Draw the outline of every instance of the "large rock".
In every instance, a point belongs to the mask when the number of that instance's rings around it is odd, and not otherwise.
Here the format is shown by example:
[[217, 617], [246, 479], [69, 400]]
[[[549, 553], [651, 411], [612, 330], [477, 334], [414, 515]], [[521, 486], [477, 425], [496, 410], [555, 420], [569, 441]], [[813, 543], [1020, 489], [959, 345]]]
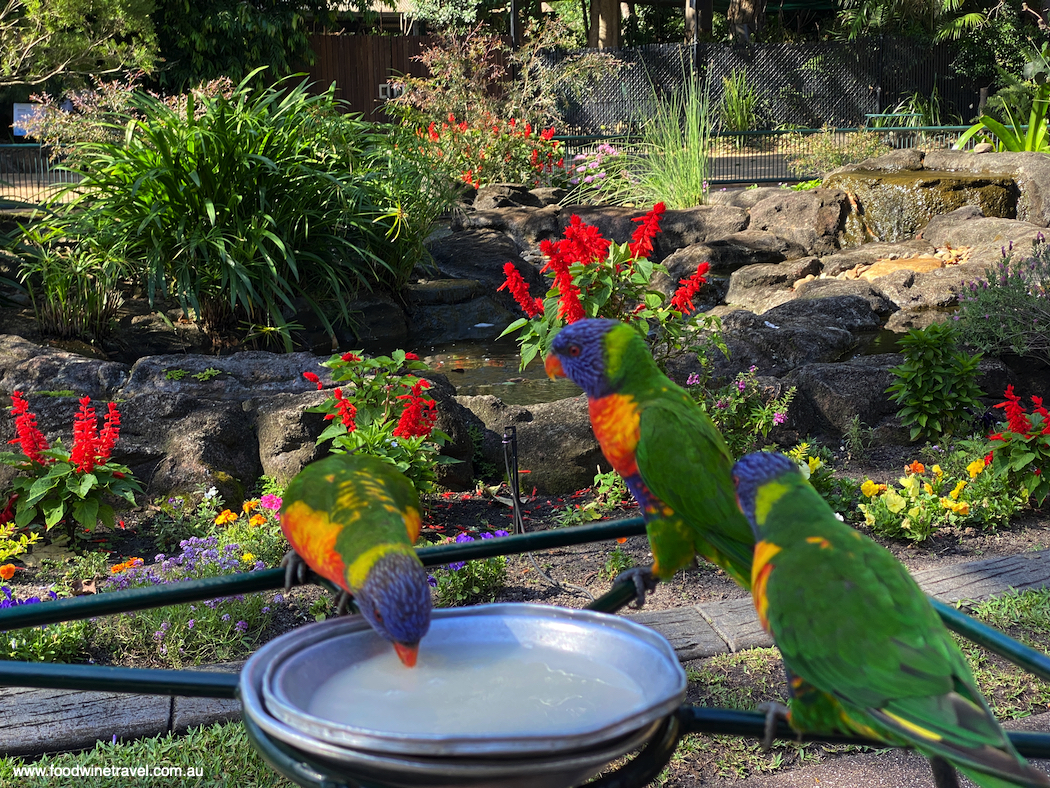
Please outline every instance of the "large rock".
[[933, 217], [921, 232], [922, 239], [937, 247], [988, 246], [995, 248], [1008, 247], [1012, 244], [1026, 248], [1045, 228], [1028, 222], [1006, 218], [987, 217], [975, 206], [966, 206], [945, 214]]
[[979, 155], [962, 151], [935, 150], [927, 152], [924, 161], [924, 168], [934, 170], [945, 170], [984, 174], [999, 174], [1008, 175], [1016, 182], [1019, 193], [1016, 208], [1016, 219], [1044, 227], [1050, 226], [1050, 157], [1043, 153], [1030, 152], [1014, 153], [987, 153]]
[[100, 360], [62, 350], [40, 346], [15, 335], [1, 335], [0, 340], [0, 392], [8, 394], [16, 390], [27, 392], [52, 391], [71, 391], [77, 396], [88, 396], [95, 400], [111, 399], [128, 378], [130, 368], [125, 364]]
[[916, 254], [929, 254], [935, 251], [934, 247], [922, 238], [898, 242], [871, 242], [821, 258], [821, 272], [828, 277], [833, 277], [852, 269], [859, 265], [870, 265], [878, 260], [912, 256]]
[[306, 413], [307, 408], [323, 404], [331, 395], [330, 391], [314, 391], [296, 394], [291, 393], [255, 398], [246, 402], [245, 407], [252, 414], [262, 474], [268, 476], [284, 486], [307, 465], [327, 453], [327, 446], [318, 446], [315, 442], [327, 424], [322, 413]]
[[800, 298], [773, 308], [764, 313], [764, 319], [775, 324], [794, 323], [815, 326], [835, 327], [852, 333], [873, 331], [878, 329], [881, 323], [880, 315], [874, 310], [868, 300], [859, 296], [849, 294], [816, 298]]
[[795, 298], [794, 285], [797, 281], [809, 275], [818, 273], [820, 269], [819, 260], [814, 257], [806, 257], [775, 264], [762, 264], [745, 266], [732, 273], [728, 290], [725, 300], [728, 305], [745, 308], [760, 314], [772, 308]]
[[849, 204], [845, 192], [837, 189], [817, 189], [789, 193], [768, 197], [760, 201], [751, 208], [749, 230], [766, 230], [799, 244], [806, 249], [807, 254], [822, 256], [838, 251]]
[[475, 210], [489, 210], [512, 207], [529, 207], [538, 208], [544, 205], [537, 196], [531, 193], [525, 185], [500, 183], [502, 184], [488, 184], [478, 188], [472, 206]]
[[797, 396], [804, 398], [812, 407], [821, 428], [839, 434], [846, 431], [854, 417], [859, 417], [862, 423], [874, 428], [888, 418], [894, 418], [898, 406], [891, 402], [886, 390], [895, 380], [888, 370], [904, 361], [898, 353], [857, 357], [841, 363], [811, 363], [803, 365], [784, 376], [784, 382], [797, 387]]
[[396, 346], [403, 345], [408, 336], [408, 327], [405, 313], [401, 306], [388, 295], [377, 293], [360, 295], [347, 303], [347, 309], [353, 322], [350, 327], [337, 327], [337, 336], [343, 347], [359, 347], [362, 342]]
[[815, 279], [799, 284], [795, 289], [795, 297], [801, 299], [820, 299], [847, 295], [860, 297], [867, 301], [873, 310], [882, 317], [887, 317], [896, 310], [896, 306], [887, 298], [882, 293], [877, 286], [863, 280]]
[[[729, 274], [745, 266], [761, 264], [774, 264], [804, 256], [804, 250], [800, 245], [765, 231], [746, 230], [723, 238], [695, 244], [674, 251], [662, 262], [667, 268], [671, 280], [675, 282], [692, 274], [701, 262], [708, 262], [714, 276]], [[659, 290], [666, 280], [654, 276], [654, 284]]]
[[[527, 406], [505, 405], [498, 397], [486, 396], [456, 397], [458, 402], [479, 417], [487, 429], [501, 435], [506, 425], [516, 426], [518, 448], [519, 468], [530, 471], [523, 484], [548, 494], [563, 494], [591, 486], [597, 470], [607, 471], [612, 468], [605, 459], [591, 429], [585, 396]], [[494, 453], [491, 444], [485, 450], [486, 460], [502, 468], [503, 461], [502, 452]]]
[[[493, 231], [503, 235], [519, 250], [523, 251], [533, 249], [542, 241], [560, 235], [561, 226], [559, 219], [562, 209], [556, 205], [550, 205], [542, 208], [512, 208], [472, 211], [454, 216], [450, 226], [453, 231]], [[447, 243], [454, 242], [461, 233], [455, 232], [453, 236], [430, 243], [428, 247], [436, 259]]]

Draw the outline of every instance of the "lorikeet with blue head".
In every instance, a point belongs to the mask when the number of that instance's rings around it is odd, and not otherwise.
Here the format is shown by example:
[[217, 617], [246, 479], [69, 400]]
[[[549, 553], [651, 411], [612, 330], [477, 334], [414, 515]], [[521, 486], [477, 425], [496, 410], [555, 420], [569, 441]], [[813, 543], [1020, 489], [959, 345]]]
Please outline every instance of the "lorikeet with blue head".
[[606, 458], [623, 479], [642, 511], [654, 560], [650, 569], [633, 570], [640, 604], [644, 599], [644, 588], [671, 577], [699, 554], [722, 568], [740, 585], [749, 589], [754, 540], [750, 528], [737, 507], [730, 474], [732, 459], [724, 440], [708, 416], [683, 390], [659, 370], [642, 336], [634, 327], [609, 319], [582, 319], [563, 328], [554, 339], [545, 365], [549, 376], [564, 375], [581, 387], [587, 396], [592, 428]]
[[[789, 672], [811, 697], [791, 705], [787, 720], [797, 729], [823, 733], [830, 726], [898, 746], [912, 746], [931, 759], [936, 777], [946, 769], [951, 779], [937, 777], [941, 785], [954, 784], [953, 766], [983, 788], [1050, 786], [1050, 779], [1022, 760], [990, 711], [978, 689], [968, 663], [931, 604], [904, 566], [890, 552], [839, 520], [790, 459], [777, 453], [760, 452], [744, 456], [732, 469], [741, 507], [757, 539], [752, 574], [752, 596], [762, 625], [773, 636]], [[814, 723], [812, 709], [835, 710], [838, 719]]]
[[290, 583], [294, 572], [305, 573], [296, 558], [352, 596], [360, 612], [379, 635], [392, 643], [402, 662], [410, 668], [416, 664], [419, 642], [429, 629], [432, 603], [427, 574], [413, 547], [421, 528], [421, 513], [418, 495], [410, 481], [393, 466], [373, 456], [350, 454], [334, 454], [308, 465], [290, 482], [284, 494], [281, 510], [281, 528], [293, 549], [285, 558]]

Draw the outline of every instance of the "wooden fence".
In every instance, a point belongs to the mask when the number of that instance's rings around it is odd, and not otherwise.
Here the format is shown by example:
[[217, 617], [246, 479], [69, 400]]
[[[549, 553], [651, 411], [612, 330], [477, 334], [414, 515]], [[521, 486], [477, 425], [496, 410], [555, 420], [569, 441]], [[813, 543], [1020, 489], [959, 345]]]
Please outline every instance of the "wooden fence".
[[311, 37], [311, 45], [316, 55], [316, 62], [307, 71], [318, 88], [326, 88], [334, 82], [336, 86], [336, 97], [347, 102], [351, 111], [363, 113], [367, 120], [383, 121], [388, 119], [382, 109], [390, 81], [400, 75], [426, 76], [427, 71], [422, 64], [411, 59], [433, 43], [431, 36], [401, 36], [316, 34]]

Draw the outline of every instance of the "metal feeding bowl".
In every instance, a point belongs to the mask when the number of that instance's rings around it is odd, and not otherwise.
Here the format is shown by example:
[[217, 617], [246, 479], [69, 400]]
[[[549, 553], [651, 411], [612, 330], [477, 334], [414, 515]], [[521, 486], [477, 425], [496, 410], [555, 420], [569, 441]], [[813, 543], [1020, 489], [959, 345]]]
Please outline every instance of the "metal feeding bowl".
[[263, 647], [244, 665], [240, 687], [244, 712], [265, 734], [345, 775], [406, 788], [433, 786], [563, 788], [580, 784], [619, 757], [643, 745], [684, 700], [686, 679], [671, 646], [656, 632], [617, 617], [587, 611], [526, 604], [501, 604], [434, 611], [430, 631], [421, 644], [416, 668], [401, 666], [390, 644], [380, 638], [360, 616], [333, 619], [286, 634]]

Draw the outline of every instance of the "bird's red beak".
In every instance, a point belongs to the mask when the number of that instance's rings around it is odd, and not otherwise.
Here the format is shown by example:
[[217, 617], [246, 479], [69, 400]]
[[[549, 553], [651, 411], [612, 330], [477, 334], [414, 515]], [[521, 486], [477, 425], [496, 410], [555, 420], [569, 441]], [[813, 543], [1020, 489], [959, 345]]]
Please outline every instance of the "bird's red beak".
[[407, 667], [411, 668], [415, 666], [417, 661], [419, 643], [408, 645], [395, 642], [393, 645], [398, 656], [402, 663]]
[[557, 377], [566, 377], [559, 359], [555, 354], [549, 354], [545, 360], [545, 370], [549, 378], [553, 379]]

